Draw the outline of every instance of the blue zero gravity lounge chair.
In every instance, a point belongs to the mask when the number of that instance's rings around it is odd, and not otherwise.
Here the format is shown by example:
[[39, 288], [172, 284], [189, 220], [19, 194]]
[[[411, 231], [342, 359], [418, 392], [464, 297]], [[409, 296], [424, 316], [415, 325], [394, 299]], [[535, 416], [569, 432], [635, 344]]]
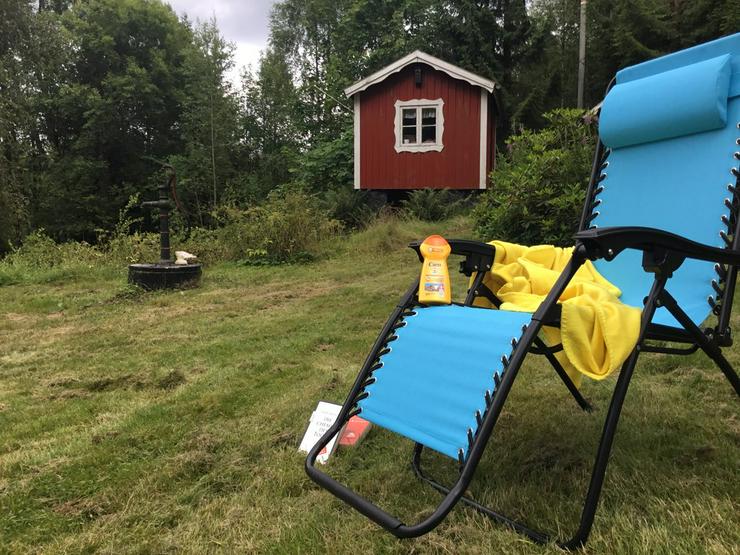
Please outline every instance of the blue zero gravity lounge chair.
[[[450, 241], [453, 253], [465, 256], [460, 271], [474, 278], [463, 304], [433, 307], [420, 306], [416, 298], [418, 282], [411, 286], [387, 321], [363, 366], [337, 420], [307, 457], [306, 470], [312, 479], [398, 537], [416, 537], [435, 528], [459, 500], [539, 542], [559, 541], [483, 506], [464, 496], [525, 356], [529, 353], [545, 355], [582, 408], [589, 407], [553, 355], [560, 347], [548, 347], [537, 337], [542, 325], [559, 325], [558, 298], [583, 262], [593, 259], [600, 273], [623, 291], [621, 301], [643, 309], [638, 342], [619, 374], [602, 433], [579, 526], [572, 538], [557, 543], [568, 549], [585, 544], [592, 525], [620, 412], [640, 352], [687, 354], [701, 349], [716, 363], [740, 396], [740, 379], [721, 352], [732, 343], [729, 323], [740, 253], [740, 170], [740, 33], [619, 71], [605, 99], [600, 114], [600, 138], [573, 256], [546, 299], [533, 314], [472, 307], [475, 297], [485, 297], [498, 307], [498, 299], [481, 283], [494, 258], [493, 246], [471, 241]], [[416, 525], [406, 525], [314, 467], [316, 456], [352, 415], [357, 414], [414, 441], [413, 467], [417, 475], [445, 495], [432, 515]], [[449, 489], [422, 474], [420, 456], [426, 446], [460, 462], [460, 475]], [[713, 316], [707, 329], [699, 328], [708, 316]], [[650, 341], [679, 343], [669, 348]]]

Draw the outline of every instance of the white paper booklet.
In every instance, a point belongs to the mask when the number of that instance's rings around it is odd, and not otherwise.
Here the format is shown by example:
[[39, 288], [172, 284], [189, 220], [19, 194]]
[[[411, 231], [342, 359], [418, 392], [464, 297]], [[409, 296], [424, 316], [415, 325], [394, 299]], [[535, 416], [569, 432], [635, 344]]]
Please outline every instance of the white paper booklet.
[[[320, 401], [316, 409], [311, 416], [308, 427], [298, 450], [308, 453], [335, 422], [341, 410], [342, 406], [331, 403]], [[336, 446], [338, 436], [341, 435], [341, 430], [317, 456], [317, 463], [325, 464]]]

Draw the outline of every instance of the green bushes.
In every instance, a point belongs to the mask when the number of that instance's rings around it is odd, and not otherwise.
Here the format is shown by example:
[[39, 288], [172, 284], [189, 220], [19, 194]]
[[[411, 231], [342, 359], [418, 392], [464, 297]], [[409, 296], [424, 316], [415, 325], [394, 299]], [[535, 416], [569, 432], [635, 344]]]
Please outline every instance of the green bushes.
[[381, 194], [368, 191], [353, 190], [349, 185], [327, 190], [322, 196], [323, 203], [332, 218], [341, 222], [346, 229], [363, 229], [375, 220], [385, 201]]
[[[335, 234], [341, 229], [341, 224], [330, 216], [317, 197], [300, 190], [279, 189], [270, 194], [264, 203], [247, 208], [224, 204], [211, 214], [216, 226], [212, 229], [194, 228], [187, 238], [178, 233], [174, 233], [171, 241], [173, 249], [189, 251], [198, 256], [201, 261], [208, 263], [227, 261], [255, 264], [271, 264], [300, 261], [312, 258], [318, 251], [318, 245], [322, 240]], [[117, 233], [102, 247], [111, 259], [138, 262], [158, 259], [158, 234]]]
[[341, 229], [341, 225], [337, 220], [331, 219], [316, 197], [300, 191], [289, 191], [279, 190], [270, 194], [264, 204], [244, 210], [231, 207], [220, 208], [216, 216], [220, 226], [213, 233], [217, 244], [224, 249], [221, 254], [221, 259], [238, 260], [249, 263], [276, 263], [296, 261], [312, 257], [321, 240], [335, 234]]
[[118, 219], [112, 232], [98, 231], [98, 246], [109, 262], [124, 265], [146, 261], [159, 260], [159, 236], [155, 233], [148, 233], [137, 231], [131, 232], [132, 229], [138, 228], [143, 220], [142, 216], [134, 217], [130, 215], [140, 204], [140, 196], [138, 193], [130, 196], [125, 206], [119, 210]]
[[406, 200], [402, 201], [402, 208], [409, 216], [426, 221], [440, 221], [451, 217], [458, 214], [464, 209], [466, 197], [462, 193], [445, 189], [438, 190], [432, 189], [419, 189], [411, 192]]
[[30, 218], [28, 205], [24, 197], [19, 190], [19, 184], [14, 181], [12, 172], [8, 172], [8, 168], [0, 167], [0, 256], [11, 249], [13, 244], [17, 244], [27, 232]]
[[[330, 216], [317, 197], [299, 190], [293, 191], [279, 190], [272, 193], [263, 204], [245, 209], [227, 206], [219, 208], [213, 216], [218, 225], [215, 229], [194, 228], [187, 239], [176, 233], [171, 236], [173, 249], [186, 250], [195, 254], [205, 263], [234, 261], [251, 264], [272, 264], [303, 261], [312, 258], [319, 253], [320, 243], [341, 230], [341, 224]], [[159, 260], [159, 236], [155, 233], [127, 232], [138, 220], [129, 218], [127, 209], [123, 209], [119, 216], [119, 223], [112, 233], [100, 235], [98, 246], [81, 242], [57, 243], [41, 230], [28, 235], [22, 245], [0, 261], [0, 285], [21, 282], [53, 281], [84, 273], [99, 267], [124, 268], [131, 263]], [[138, 201], [133, 196], [127, 208], [134, 207]]]
[[[159, 234], [155, 233], [147, 233], [135, 232], [131, 234], [125, 234], [115, 235], [105, 242], [99, 243], [99, 248], [104, 254], [107, 261], [123, 265], [142, 262], [153, 262], [159, 259], [160, 254], [159, 238]], [[176, 247], [177, 236], [173, 234], [173, 243]]]
[[66, 267], [80, 265], [92, 266], [101, 262], [105, 257], [105, 253], [99, 249], [85, 242], [72, 242], [57, 243], [47, 235], [43, 229], [32, 233], [26, 237], [21, 247], [10, 253], [3, 261], [8, 264], [36, 269], [43, 268]]
[[105, 255], [99, 249], [84, 242], [73, 242], [57, 243], [47, 235], [44, 230], [39, 230], [26, 236], [22, 246], [14, 250], [0, 261], [0, 286], [23, 282], [49, 282], [69, 277], [74, 274], [91, 270], [105, 261]]
[[587, 187], [596, 135], [594, 130], [584, 118], [582, 110], [560, 109], [544, 114], [549, 126], [540, 131], [523, 130], [507, 142], [507, 152], [498, 158], [496, 168], [492, 174], [492, 184], [473, 211], [473, 215], [476, 233], [485, 240], [500, 239], [530, 245], [544, 243], [572, 245], [572, 235], [576, 231]]

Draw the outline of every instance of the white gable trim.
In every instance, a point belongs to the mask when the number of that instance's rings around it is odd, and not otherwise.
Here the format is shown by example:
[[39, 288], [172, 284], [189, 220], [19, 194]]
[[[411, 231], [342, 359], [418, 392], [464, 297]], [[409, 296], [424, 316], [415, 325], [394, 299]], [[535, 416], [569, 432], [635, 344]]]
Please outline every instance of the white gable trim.
[[357, 93], [365, 90], [372, 85], [381, 82], [391, 75], [414, 63], [424, 63], [455, 78], [468, 82], [472, 85], [481, 87], [492, 94], [496, 84], [493, 80], [487, 79], [430, 55], [418, 50], [416, 50], [386, 67], [359, 81], [344, 90], [345, 96], [350, 97]]

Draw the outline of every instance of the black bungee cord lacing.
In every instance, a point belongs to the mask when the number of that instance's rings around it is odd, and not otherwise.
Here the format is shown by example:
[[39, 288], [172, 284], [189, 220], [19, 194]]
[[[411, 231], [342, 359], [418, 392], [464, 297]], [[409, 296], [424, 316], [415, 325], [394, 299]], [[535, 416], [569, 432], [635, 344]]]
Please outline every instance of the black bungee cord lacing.
[[[519, 338], [513, 337], [510, 342], [511, 350], [508, 356], [502, 355], [500, 360], [502, 367], [500, 371], [497, 370], [493, 372], [494, 387], [492, 391], [487, 388], [484, 394], [485, 408], [482, 414], [479, 409], [475, 411], [476, 425], [476, 429], [467, 428], [467, 438], [468, 446], [467, 453], [470, 453], [474, 442], [478, 435], [482, 424], [491, 406], [494, 396], [500, 385], [502, 379], [508, 369], [512, 357], [521, 340], [521, 334]], [[458, 449], [458, 461], [461, 466], [465, 463], [465, 451], [462, 447]], [[526, 331], [527, 325], [522, 325], [521, 332], [522, 336]]]
[[361, 401], [369, 397], [369, 393], [365, 389], [377, 381], [374, 375], [376, 371], [383, 367], [382, 357], [391, 352], [392, 348], [389, 344], [398, 339], [397, 330], [407, 325], [406, 319], [416, 315], [417, 311], [412, 308], [406, 307], [399, 316], [397, 321], [390, 329], [384, 340], [381, 348], [378, 352], [375, 359], [368, 372], [368, 374], [363, 384], [353, 402], [353, 407], [350, 413], [350, 417], [361, 414], [362, 408], [357, 404]]
[[[733, 196], [724, 199], [724, 205], [728, 209], [728, 213], [721, 216], [721, 220], [725, 229], [719, 230], [719, 235], [725, 245], [725, 248], [731, 249], [733, 247], [735, 238], [734, 236], [740, 211], [740, 197], [737, 192], [740, 187], [740, 170], [733, 166], [730, 170], [731, 175], [735, 177], [735, 183], [728, 183], [727, 190]], [[714, 315], [719, 316], [722, 309], [722, 304], [725, 292], [726, 281], [728, 274], [728, 267], [723, 264], [715, 264], [714, 268], [717, 278], [711, 280], [711, 285], [715, 293], [707, 296], [707, 301], [711, 308]], [[733, 153], [734, 160], [740, 160], [740, 150]], [[740, 146], [740, 138], [736, 138], [735, 144]], [[740, 123], [738, 123], [736, 128], [740, 129]]]
[[[605, 148], [602, 158], [600, 168], [600, 173], [597, 179], [595, 187], [591, 196], [589, 209], [591, 212], [587, 222], [589, 224], [600, 215], [600, 211], [596, 210], [596, 209], [603, 201], [597, 197], [606, 189], [602, 183], [607, 177], [606, 169], [609, 165], [609, 161], [607, 159], [611, 153], [611, 148]], [[589, 228], [593, 229], [599, 227], [595, 224], [591, 224]]]

